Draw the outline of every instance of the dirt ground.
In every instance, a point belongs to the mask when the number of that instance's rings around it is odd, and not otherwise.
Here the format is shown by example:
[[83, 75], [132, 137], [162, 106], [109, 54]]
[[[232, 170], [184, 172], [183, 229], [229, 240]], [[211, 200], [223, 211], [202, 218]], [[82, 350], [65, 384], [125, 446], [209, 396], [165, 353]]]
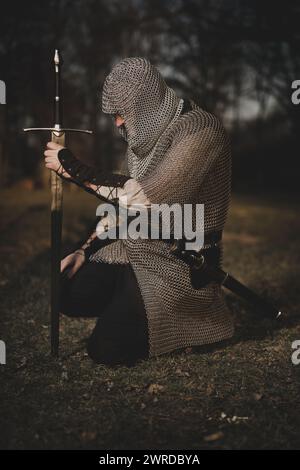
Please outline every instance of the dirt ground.
[[[291, 363], [292, 341], [300, 340], [299, 235], [300, 231], [299, 202], [289, 198], [258, 196], [234, 196], [225, 233], [224, 268], [261, 294], [270, 299], [288, 314], [280, 325], [266, 320], [250, 306], [231, 294], [226, 294], [228, 303], [235, 318], [236, 330], [234, 338], [225, 345], [216, 345], [210, 348], [193, 348], [141, 362], [131, 369], [125, 366], [113, 368], [93, 364], [85, 352], [85, 340], [94, 325], [94, 320], [75, 320], [61, 318], [61, 355], [57, 361], [49, 355], [49, 195], [43, 191], [5, 190], [0, 193], [1, 266], [0, 285], [1, 308], [0, 339], [5, 341], [7, 349], [7, 365], [0, 365], [1, 388], [0, 409], [1, 432], [0, 445], [1, 449], [61, 449], [199, 449], [300, 448], [300, 367]], [[94, 218], [97, 200], [86, 194], [77, 191], [65, 194], [64, 244], [67, 248], [85, 235], [87, 226]]]

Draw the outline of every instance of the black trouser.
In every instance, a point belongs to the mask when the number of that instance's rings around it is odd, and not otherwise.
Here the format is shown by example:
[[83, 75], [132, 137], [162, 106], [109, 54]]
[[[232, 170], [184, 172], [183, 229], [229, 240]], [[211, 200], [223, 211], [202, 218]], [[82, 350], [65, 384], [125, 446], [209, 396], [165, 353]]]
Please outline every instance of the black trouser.
[[86, 262], [71, 279], [62, 279], [61, 300], [61, 312], [72, 317], [99, 317], [92, 333], [88, 340], [87, 350], [89, 355], [95, 362], [110, 365], [121, 364], [132, 365], [139, 359], [148, 358], [148, 329], [146, 313], [135, 275], [130, 265], [122, 265], [91, 262]]

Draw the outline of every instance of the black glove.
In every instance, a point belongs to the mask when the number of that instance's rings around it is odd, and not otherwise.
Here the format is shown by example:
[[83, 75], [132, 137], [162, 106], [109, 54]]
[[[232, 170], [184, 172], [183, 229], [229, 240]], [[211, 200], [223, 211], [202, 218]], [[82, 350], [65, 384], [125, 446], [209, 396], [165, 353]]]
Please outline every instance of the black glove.
[[69, 149], [63, 147], [58, 153], [58, 158], [64, 170], [72, 177], [72, 181], [81, 186], [84, 186], [84, 183], [88, 182], [98, 186], [123, 187], [126, 181], [131, 178], [128, 176], [115, 174], [102, 171], [89, 166], [83, 163], [77, 159], [75, 157]]

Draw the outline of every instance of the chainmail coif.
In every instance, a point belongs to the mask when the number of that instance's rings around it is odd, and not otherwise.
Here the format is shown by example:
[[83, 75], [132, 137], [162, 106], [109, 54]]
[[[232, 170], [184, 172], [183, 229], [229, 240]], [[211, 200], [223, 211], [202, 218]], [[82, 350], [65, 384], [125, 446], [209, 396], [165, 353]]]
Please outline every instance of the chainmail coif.
[[176, 95], [173, 89], [169, 88], [156, 68], [150, 64], [148, 60], [141, 58], [127, 58], [115, 66], [104, 82], [102, 100], [102, 109], [104, 113], [113, 114], [117, 113], [125, 119], [125, 132], [123, 127], [119, 128], [121, 133], [136, 156], [142, 158], [146, 156], [164, 130], [171, 118], [173, 117], [180, 100]]
[[[125, 127], [121, 132], [128, 142], [127, 155], [130, 176], [138, 180], [151, 203], [157, 204], [168, 203], [191, 204], [204, 203], [205, 216], [204, 223], [205, 233], [223, 229], [229, 204], [231, 177], [231, 153], [227, 135], [220, 121], [213, 115], [192, 102], [192, 110], [180, 116], [183, 102], [165, 82], [156, 68], [143, 58], [128, 58], [116, 65], [105, 81], [103, 91], [103, 112], [120, 114], [125, 120]], [[169, 252], [169, 247], [164, 241], [127, 239], [115, 242], [103, 248], [89, 259], [100, 262], [130, 263], [135, 273], [144, 302], [148, 320], [150, 357], [184, 347], [211, 343], [231, 337], [233, 333], [233, 322], [224, 300], [220, 285], [213, 282], [201, 289], [195, 290], [191, 284], [188, 266]]]

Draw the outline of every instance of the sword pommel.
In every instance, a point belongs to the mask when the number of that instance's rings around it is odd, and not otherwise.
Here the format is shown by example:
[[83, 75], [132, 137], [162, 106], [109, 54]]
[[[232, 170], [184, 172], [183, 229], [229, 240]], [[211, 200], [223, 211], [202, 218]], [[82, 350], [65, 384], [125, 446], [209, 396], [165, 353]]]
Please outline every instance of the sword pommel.
[[54, 60], [55, 65], [59, 65], [60, 63], [60, 57], [59, 50], [57, 49], [55, 49]]

